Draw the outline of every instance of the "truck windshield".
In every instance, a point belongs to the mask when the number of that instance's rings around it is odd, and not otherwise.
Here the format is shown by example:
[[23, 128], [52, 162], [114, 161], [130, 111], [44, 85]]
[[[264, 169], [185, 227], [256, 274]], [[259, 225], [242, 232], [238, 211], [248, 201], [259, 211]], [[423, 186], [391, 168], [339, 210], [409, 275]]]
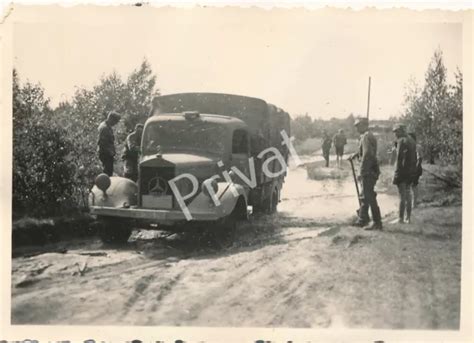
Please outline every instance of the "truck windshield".
[[163, 121], [148, 124], [144, 133], [143, 148], [143, 155], [155, 154], [159, 152], [186, 151], [196, 151], [214, 154], [224, 154], [226, 131], [224, 126], [212, 123], [199, 121]]

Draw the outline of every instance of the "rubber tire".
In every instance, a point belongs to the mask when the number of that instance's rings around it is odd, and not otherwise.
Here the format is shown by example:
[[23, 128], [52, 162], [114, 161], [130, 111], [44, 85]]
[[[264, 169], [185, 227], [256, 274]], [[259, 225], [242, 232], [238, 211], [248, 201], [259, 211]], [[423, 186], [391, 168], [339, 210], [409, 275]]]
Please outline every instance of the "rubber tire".
[[276, 187], [275, 187], [272, 192], [271, 196], [265, 202], [265, 206], [267, 214], [273, 214], [277, 212], [278, 200], [278, 191]]
[[132, 231], [132, 229], [129, 221], [123, 218], [105, 217], [99, 218], [100, 224], [98, 231], [99, 236], [102, 242], [106, 244], [122, 244], [127, 243]]

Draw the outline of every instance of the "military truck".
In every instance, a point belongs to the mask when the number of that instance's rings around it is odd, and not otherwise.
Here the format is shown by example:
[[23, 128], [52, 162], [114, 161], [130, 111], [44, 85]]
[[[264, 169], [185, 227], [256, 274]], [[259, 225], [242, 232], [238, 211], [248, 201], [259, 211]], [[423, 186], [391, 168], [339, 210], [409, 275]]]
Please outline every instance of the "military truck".
[[260, 99], [245, 96], [211, 93], [184, 93], [161, 96], [153, 99], [150, 115], [144, 126], [139, 163], [139, 176], [136, 183], [123, 177], [102, 174], [97, 177], [89, 198], [90, 211], [101, 221], [100, 236], [104, 242], [124, 242], [128, 240], [132, 227], [154, 227], [163, 230], [184, 230], [213, 227], [218, 230], [233, 230], [238, 221], [248, 219], [250, 214], [259, 212], [272, 213], [276, 211], [285, 177], [290, 147], [284, 140], [285, 135], [290, 136], [290, 119], [288, 113]]

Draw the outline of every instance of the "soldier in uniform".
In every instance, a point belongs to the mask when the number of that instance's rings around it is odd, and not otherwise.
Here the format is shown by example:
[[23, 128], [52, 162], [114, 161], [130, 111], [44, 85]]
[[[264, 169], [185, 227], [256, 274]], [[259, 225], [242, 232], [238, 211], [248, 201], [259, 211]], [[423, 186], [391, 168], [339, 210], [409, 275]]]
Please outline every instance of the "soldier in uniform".
[[143, 131], [143, 124], [136, 124], [134, 131], [127, 136], [124, 149], [124, 153], [122, 157], [124, 161], [124, 176], [136, 182], [138, 178], [138, 160], [140, 153], [141, 140]]
[[416, 207], [418, 203], [418, 186], [419, 180], [423, 172], [422, 167], [422, 157], [421, 148], [419, 144], [417, 143], [416, 134], [413, 132], [409, 132], [408, 135], [415, 141], [416, 145], [416, 155], [417, 159], [414, 178], [412, 181], [411, 187], [412, 191], [412, 208]]
[[331, 137], [329, 135], [326, 131], [326, 130], [323, 131], [322, 148], [323, 156], [326, 162], [326, 167], [329, 167], [330, 150], [332, 143]]
[[333, 141], [335, 147], [337, 167], [341, 168], [341, 164], [342, 158], [344, 154], [344, 147], [347, 143], [347, 140], [343, 130], [339, 129], [337, 134], [334, 136]]
[[[359, 179], [361, 183], [362, 192], [361, 197], [361, 205], [358, 214], [358, 219], [355, 223], [356, 226], [365, 227], [366, 230], [381, 230], [382, 228], [381, 213], [378, 205], [374, 188], [380, 173], [377, 157], [377, 142], [375, 137], [368, 129], [368, 120], [365, 118], [359, 118], [354, 124], [360, 134], [359, 151], [350, 158], [358, 157], [361, 162]], [[370, 207], [374, 224], [367, 226], [369, 222], [369, 214], [368, 216], [369, 207]]]
[[412, 204], [410, 187], [416, 176], [416, 166], [417, 162], [416, 145], [415, 141], [411, 137], [407, 135], [405, 126], [400, 124], [394, 127], [393, 130], [397, 138], [397, 155], [395, 163], [395, 168], [393, 180], [393, 184], [398, 186], [400, 200], [399, 205], [399, 216], [398, 223], [404, 223], [406, 217], [406, 222], [410, 223], [411, 217]]
[[113, 168], [115, 153], [115, 142], [114, 133], [112, 128], [120, 121], [121, 117], [118, 113], [111, 111], [108, 115], [106, 120], [100, 123], [98, 130], [99, 134], [98, 143], [98, 150], [99, 158], [102, 163], [103, 167], [103, 172], [109, 176], [113, 176]]

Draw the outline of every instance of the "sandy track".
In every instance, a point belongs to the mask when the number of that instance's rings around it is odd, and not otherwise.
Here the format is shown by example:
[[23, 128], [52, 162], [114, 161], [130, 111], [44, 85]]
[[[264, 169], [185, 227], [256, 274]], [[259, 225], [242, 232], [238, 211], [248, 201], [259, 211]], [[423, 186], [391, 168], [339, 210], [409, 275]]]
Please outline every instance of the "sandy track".
[[[185, 235], [165, 238], [153, 232], [137, 232], [132, 242], [120, 247], [105, 247], [95, 238], [63, 243], [67, 245], [67, 253], [51, 253], [13, 259], [12, 310], [12, 324], [96, 324], [291, 327], [427, 328], [457, 329], [459, 322], [461, 227], [461, 207], [427, 208], [418, 209], [414, 223], [410, 225], [386, 225], [384, 232], [365, 232], [347, 225], [352, 215], [355, 200], [348, 180], [322, 183], [310, 182], [298, 196], [297, 186], [304, 176], [299, 170], [291, 175], [277, 216], [257, 218], [240, 227], [233, 238], [217, 242], [197, 241], [195, 236]], [[382, 209], [394, 208], [395, 198], [380, 194]], [[394, 215], [386, 211], [386, 221]]]

